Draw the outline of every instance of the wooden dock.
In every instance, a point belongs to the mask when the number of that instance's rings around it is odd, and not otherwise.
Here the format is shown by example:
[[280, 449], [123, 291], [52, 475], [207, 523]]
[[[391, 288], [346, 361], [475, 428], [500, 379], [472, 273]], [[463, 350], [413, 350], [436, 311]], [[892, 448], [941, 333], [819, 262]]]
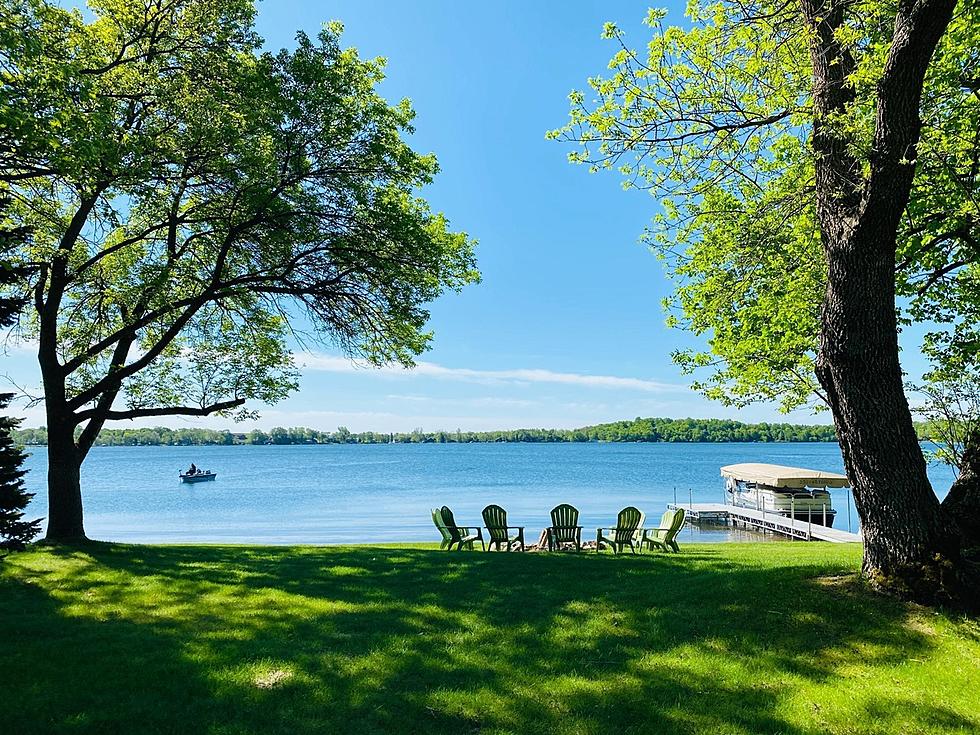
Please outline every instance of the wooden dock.
[[695, 503], [687, 505], [679, 503], [671, 503], [667, 506], [672, 509], [683, 509], [688, 520], [696, 523], [700, 521], [713, 522], [738, 522], [750, 527], [770, 531], [801, 540], [817, 540], [837, 543], [862, 542], [861, 535], [787, 517], [774, 512], [715, 503]]

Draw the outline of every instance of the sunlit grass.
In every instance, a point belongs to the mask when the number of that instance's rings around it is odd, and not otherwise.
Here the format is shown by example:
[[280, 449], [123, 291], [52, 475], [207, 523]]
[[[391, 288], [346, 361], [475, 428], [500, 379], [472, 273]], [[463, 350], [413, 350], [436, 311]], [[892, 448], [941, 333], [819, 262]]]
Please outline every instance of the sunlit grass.
[[857, 546], [796, 543], [687, 546], [680, 555], [583, 555], [448, 553], [415, 546], [323, 548], [91, 545], [75, 550], [40, 549], [0, 563], [0, 661], [0, 732], [5, 733], [551, 733], [819, 733], [972, 733], [980, 730], [980, 624], [872, 596], [852, 581], [861, 555]]

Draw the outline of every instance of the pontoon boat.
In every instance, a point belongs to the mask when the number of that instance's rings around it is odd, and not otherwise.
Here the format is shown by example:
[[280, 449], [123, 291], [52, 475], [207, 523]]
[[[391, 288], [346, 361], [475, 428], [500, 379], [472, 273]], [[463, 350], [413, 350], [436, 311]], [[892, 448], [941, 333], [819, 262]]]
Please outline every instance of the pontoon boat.
[[758, 463], [744, 463], [721, 467], [721, 476], [726, 478], [726, 499], [732, 505], [774, 512], [784, 516], [832, 527], [836, 514], [828, 488], [840, 488], [850, 486], [847, 477], [840, 474], [808, 469]]

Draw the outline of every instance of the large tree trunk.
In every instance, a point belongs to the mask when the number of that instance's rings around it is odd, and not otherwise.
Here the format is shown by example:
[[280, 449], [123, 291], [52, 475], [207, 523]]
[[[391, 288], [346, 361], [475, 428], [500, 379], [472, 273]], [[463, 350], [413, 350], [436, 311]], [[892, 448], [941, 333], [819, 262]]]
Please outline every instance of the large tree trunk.
[[56, 324], [52, 316], [42, 312], [38, 358], [44, 385], [48, 438], [47, 450], [48, 460], [48, 520], [46, 540], [61, 542], [85, 539], [80, 482], [80, 467], [85, 455], [76, 445], [74, 437], [75, 417], [67, 404], [64, 371], [57, 358], [57, 335]]
[[898, 348], [894, 290], [894, 239], [869, 224], [843, 243], [830, 243], [828, 250], [829, 280], [823, 311], [818, 376], [830, 402], [863, 533], [865, 547], [863, 573], [874, 584], [922, 601], [959, 597], [959, 534], [947, 519], [927, 477], [925, 460], [917, 438], [904, 390]]
[[961, 536], [932, 490], [904, 391], [899, 357], [895, 294], [896, 241], [899, 222], [909, 199], [921, 126], [919, 108], [926, 70], [952, 15], [956, 0], [902, 0], [898, 3], [893, 37], [878, 89], [874, 139], [868, 161], [860, 160], [840, 120], [852, 115], [855, 98], [851, 77], [857, 66], [839, 31], [847, 26], [849, 5], [845, 0], [801, 0], [805, 21], [809, 27], [813, 78], [816, 203], [822, 243], [828, 267], [828, 284], [822, 310], [817, 375], [831, 406], [864, 535], [864, 574], [873, 584], [918, 600], [969, 602], [968, 582], [960, 550]]
[[73, 435], [74, 425], [69, 416], [51, 415], [58, 412], [48, 409], [48, 494], [49, 512], [46, 539], [59, 542], [85, 539], [80, 481], [81, 456], [75, 444]]

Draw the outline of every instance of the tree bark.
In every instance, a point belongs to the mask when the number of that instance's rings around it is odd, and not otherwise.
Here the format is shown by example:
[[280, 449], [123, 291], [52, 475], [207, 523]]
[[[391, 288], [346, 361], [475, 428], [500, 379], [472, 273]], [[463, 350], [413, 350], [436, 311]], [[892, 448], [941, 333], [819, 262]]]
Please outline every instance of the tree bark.
[[957, 597], [956, 569], [960, 561], [959, 535], [948, 521], [926, 475], [926, 463], [916, 435], [904, 388], [899, 360], [894, 291], [894, 237], [889, 244], [887, 235], [874, 237], [874, 227], [867, 228], [868, 237], [855, 236], [826, 248], [830, 275], [822, 313], [821, 341], [817, 373], [830, 401], [847, 472], [853, 487], [856, 508], [861, 519], [864, 544], [863, 574], [874, 584], [923, 601]]
[[817, 213], [829, 278], [822, 308], [817, 374], [831, 407], [864, 536], [863, 573], [874, 585], [923, 602], [964, 601], [960, 533], [941, 506], [929, 482], [905, 393], [899, 355], [895, 294], [896, 243], [899, 220], [909, 200], [920, 128], [919, 105], [926, 71], [934, 50], [951, 19], [956, 0], [904, 0], [899, 4], [891, 46], [878, 89], [875, 131], [868, 169], [857, 157], [838, 120], [852, 113], [854, 94], [849, 78], [856, 63], [836, 32], [845, 26], [845, 0], [802, 0], [803, 16], [811, 31], [810, 46], [814, 88], [814, 135]]
[[59, 542], [85, 540], [80, 482], [81, 457], [73, 440], [74, 423], [68, 413], [61, 414], [49, 408], [47, 412], [48, 426], [48, 490], [49, 510], [46, 540]]
[[980, 431], [975, 431], [967, 437], [960, 468], [960, 474], [942, 503], [942, 507], [957, 525], [961, 533], [964, 546], [980, 554]]
[[59, 244], [58, 253], [35, 287], [35, 305], [38, 315], [38, 361], [43, 382], [48, 433], [48, 524], [45, 539], [51, 541], [75, 541], [85, 539], [80, 482], [80, 466], [85, 452], [79, 452], [74, 440], [75, 417], [68, 404], [66, 388], [66, 373], [58, 358], [58, 314], [68, 279], [68, 259], [102, 191], [98, 186], [95, 191], [82, 197]]
[[47, 449], [48, 465], [48, 524], [45, 538], [49, 541], [68, 542], [85, 539], [80, 481], [80, 468], [84, 455], [75, 444], [74, 431], [77, 422], [67, 403], [65, 374], [57, 355], [57, 322], [50, 309], [50, 300], [46, 310], [40, 310], [40, 322], [38, 360], [44, 386], [48, 439]]

